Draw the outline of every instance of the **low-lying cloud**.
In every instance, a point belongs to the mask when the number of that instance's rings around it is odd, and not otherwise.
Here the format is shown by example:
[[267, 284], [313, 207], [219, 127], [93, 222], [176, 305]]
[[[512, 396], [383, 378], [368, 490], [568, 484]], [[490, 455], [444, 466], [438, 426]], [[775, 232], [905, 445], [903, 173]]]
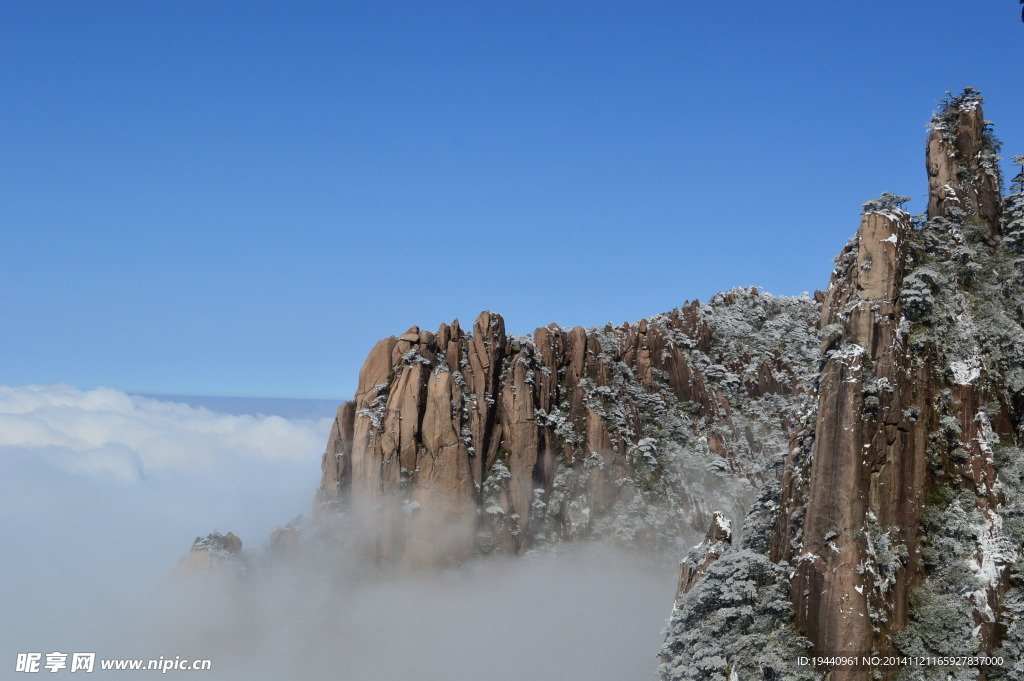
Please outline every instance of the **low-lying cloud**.
[[347, 574], [343, 558], [332, 560], [329, 554], [314, 562], [281, 564], [233, 589], [213, 588], [208, 580], [173, 584], [173, 607], [161, 612], [162, 649], [140, 644], [158, 654], [217, 659], [219, 678], [258, 681], [285, 679], [342, 679], [349, 681], [412, 679], [419, 681], [567, 681], [655, 680], [663, 627], [671, 610], [674, 576], [666, 566], [604, 546], [579, 546], [561, 553], [518, 559], [487, 559], [445, 572], [383, 577]]
[[[671, 609], [674, 579], [671, 567], [601, 548], [530, 560], [488, 560], [445, 573], [383, 578], [353, 566], [353, 552], [334, 547], [300, 561], [273, 563], [265, 546], [272, 530], [309, 511], [320, 472], [319, 461], [332, 421], [230, 414], [103, 388], [88, 390], [59, 386], [0, 387], [0, 591], [0, 665], [14, 665], [17, 652], [95, 652], [98, 658], [184, 657], [210, 659], [215, 667], [201, 676], [215, 679], [341, 678], [351, 681], [395, 678], [436, 679], [652, 679], [662, 626]], [[241, 536], [248, 569], [241, 580], [224, 584], [200, 578], [168, 590], [166, 578], [197, 536], [216, 530]], [[145, 673], [96, 671], [96, 678], [129, 678]]]
[[181, 403], [130, 395], [110, 388], [83, 390], [67, 385], [0, 387], [0, 585], [0, 641], [4, 641], [0, 664], [6, 665], [15, 645], [47, 647], [61, 631], [99, 631], [89, 621], [110, 623], [110, 613], [146, 593], [172, 569], [196, 537], [217, 529], [241, 535], [247, 549], [261, 546], [276, 527], [309, 512], [320, 472], [319, 464], [331, 423], [330, 419], [292, 420], [275, 416], [226, 414]]
[[301, 460], [322, 453], [331, 419], [293, 421], [276, 416], [233, 415], [213, 412], [206, 408], [134, 395], [103, 387], [85, 391], [68, 385], [10, 387], [0, 385], [0, 455], [31, 452], [72, 473], [125, 480], [184, 470], [197, 475], [206, 467], [222, 465], [231, 460]]

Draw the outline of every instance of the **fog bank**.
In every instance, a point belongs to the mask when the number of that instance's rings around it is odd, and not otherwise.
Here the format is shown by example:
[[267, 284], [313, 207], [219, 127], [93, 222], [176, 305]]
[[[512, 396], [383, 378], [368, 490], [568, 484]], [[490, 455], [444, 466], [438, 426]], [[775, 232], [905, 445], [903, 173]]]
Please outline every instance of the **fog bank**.
[[[203, 408], [100, 389], [85, 392], [68, 386], [0, 387], [0, 581], [0, 662], [11, 669], [18, 652], [75, 652], [95, 652], [98, 659], [172, 657], [211, 659], [210, 679], [342, 678], [347, 679], [594, 679], [653, 678], [663, 625], [669, 614], [676, 579], [672, 567], [594, 546], [531, 559], [479, 561], [455, 571], [411, 577], [383, 577], [361, 569], [344, 547], [307, 552], [302, 560], [272, 560], [263, 549], [272, 530], [310, 509], [330, 420], [223, 414]], [[242, 573], [226, 572], [215, 578], [165, 579], [196, 537], [216, 529], [237, 533], [243, 540]], [[97, 662], [96, 677], [132, 678], [132, 672], [101, 672]]]

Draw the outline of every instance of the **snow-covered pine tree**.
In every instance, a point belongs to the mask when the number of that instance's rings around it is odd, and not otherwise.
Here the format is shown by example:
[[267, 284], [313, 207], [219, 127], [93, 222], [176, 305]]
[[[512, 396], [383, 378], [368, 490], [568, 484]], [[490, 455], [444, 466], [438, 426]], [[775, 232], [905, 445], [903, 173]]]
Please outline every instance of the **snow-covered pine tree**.
[[1002, 229], [1004, 244], [1007, 248], [1017, 254], [1024, 255], [1024, 156], [1012, 156], [1012, 163], [1021, 166], [1021, 170], [1011, 181], [1010, 192], [1006, 195], [1004, 203], [1003, 228]]

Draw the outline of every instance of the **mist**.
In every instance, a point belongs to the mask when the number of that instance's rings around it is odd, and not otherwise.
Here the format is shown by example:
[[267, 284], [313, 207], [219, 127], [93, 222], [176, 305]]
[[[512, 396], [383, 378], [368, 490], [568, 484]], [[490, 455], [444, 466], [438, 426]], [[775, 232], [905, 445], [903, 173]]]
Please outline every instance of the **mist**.
[[238, 585], [230, 575], [211, 583], [181, 582], [168, 587], [166, 603], [172, 603], [157, 623], [166, 647], [191, 658], [215, 657], [225, 679], [337, 678], [359, 680], [412, 678], [428, 680], [457, 679], [654, 679], [663, 626], [671, 608], [673, 576], [662, 566], [600, 546], [534, 559], [487, 559], [445, 572], [379, 578], [359, 572], [348, 573], [335, 562], [307, 562], [285, 565]]
[[[96, 652], [96, 675], [129, 678], [134, 672], [100, 670], [101, 659], [210, 659], [204, 679], [342, 678], [347, 679], [593, 679], [654, 678], [663, 627], [672, 607], [676, 573], [672, 564], [600, 546], [581, 546], [523, 559], [483, 559], [449, 571], [409, 575], [380, 575], [362, 565], [348, 542], [307, 540], [300, 554], [278, 557], [266, 544], [273, 529], [309, 512], [331, 419], [214, 412], [200, 404], [133, 396], [105, 388], [85, 392], [68, 386], [0, 387], [0, 584], [0, 637], [7, 666], [22, 652]], [[245, 543], [235, 566], [212, 575], [169, 576], [196, 536], [216, 530], [237, 534]]]

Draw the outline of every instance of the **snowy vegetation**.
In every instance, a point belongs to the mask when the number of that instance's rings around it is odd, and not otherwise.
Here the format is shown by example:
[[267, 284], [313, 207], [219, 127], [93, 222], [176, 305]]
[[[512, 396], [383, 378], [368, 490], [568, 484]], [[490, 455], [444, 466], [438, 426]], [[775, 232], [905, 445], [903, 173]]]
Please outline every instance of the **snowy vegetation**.
[[[955, 142], [958, 132], [960, 112], [964, 110], [974, 110], [984, 102], [980, 91], [967, 86], [959, 96], [947, 91], [945, 98], [939, 101], [940, 106], [937, 112], [933, 115], [928, 127], [942, 132], [943, 137], [946, 141]], [[1002, 144], [995, 136], [990, 122], [985, 121], [982, 133], [983, 139], [982, 149], [977, 160], [980, 172], [991, 174], [999, 187], [1003, 186], [998, 154]], [[974, 181], [976, 172], [962, 169], [958, 176], [962, 184], [968, 184]], [[970, 205], [962, 205], [965, 209], [970, 210]]]
[[910, 201], [910, 197], [897, 195], [887, 192], [883, 192], [879, 198], [870, 200], [863, 204], [861, 214], [874, 213], [888, 213], [900, 210], [902, 205]]
[[234, 553], [229, 548], [229, 541], [226, 535], [225, 535], [216, 530], [203, 537], [196, 536], [190, 551], [195, 551], [206, 550], [224, 560], [231, 560], [235, 558]]
[[678, 600], [670, 620], [661, 656], [664, 661], [659, 670], [665, 681], [726, 681], [736, 679], [785, 679], [789, 681], [810, 681], [818, 678], [812, 667], [797, 665], [798, 656], [807, 654], [807, 641], [799, 635], [792, 623], [792, 606], [789, 599], [790, 567], [787, 563], [774, 564], [768, 556], [768, 540], [777, 512], [778, 485], [773, 483], [766, 487], [746, 518], [747, 531], [741, 543], [723, 554], [692, 589]]
[[1000, 621], [1006, 628], [1006, 634], [999, 648], [994, 654], [1004, 656], [1005, 668], [990, 670], [989, 678], [1009, 681], [1024, 678], [1024, 452], [1016, 447], [996, 447], [995, 462], [1005, 500], [999, 511], [1003, 533], [1012, 545], [1017, 548], [1017, 556], [1008, 569], [1009, 589], [1004, 600]]
[[[1024, 259], [1024, 172], [1016, 177], [1005, 201], [1001, 240], [990, 238], [988, 226], [965, 210], [951, 209], [946, 216], [918, 221], [910, 242], [911, 267], [901, 294], [904, 316], [902, 327], [916, 368], [930, 366], [951, 386], [974, 385], [988, 400], [973, 418], [982, 425], [975, 455], [961, 436], [961, 423], [952, 389], [936, 395], [937, 427], [929, 434], [927, 455], [936, 482], [923, 518], [924, 544], [922, 559], [928, 578], [911, 596], [911, 624], [896, 636], [895, 643], [902, 652], [915, 655], [969, 655], [979, 652], [983, 626], [1007, 631], [1002, 651], [1011, 667], [988, 670], [989, 678], [1021, 678], [1021, 651], [1024, 641], [1022, 596], [1019, 583], [1021, 549], [1024, 544], [1024, 453], [1016, 447], [1016, 437], [1000, 443], [989, 425], [1005, 408], [1016, 409], [1024, 386]], [[957, 470], [974, 456], [982, 456], [996, 469], [995, 489], [962, 489]], [[981, 101], [979, 93], [970, 89], [958, 97], [949, 97], [931, 124], [954, 135], [958, 109]], [[900, 679], [975, 679], [976, 668], [912, 668], [903, 671]], [[997, 175], [998, 142], [986, 125], [982, 167]], [[993, 610], [993, 599], [1007, 576], [1012, 586], [998, 612]], [[990, 492], [1002, 501], [994, 512], [988, 508]]]
[[[585, 440], [568, 419], [572, 392], [565, 392], [561, 403], [537, 414], [540, 423], [554, 428], [561, 448], [567, 445], [575, 452], [575, 462], [560, 460], [549, 497], [534, 500], [530, 524], [534, 551], [548, 549], [565, 539], [607, 540], [678, 557], [704, 532], [713, 512], [721, 509], [734, 519], [742, 519], [765, 479], [773, 479], [785, 456], [791, 428], [805, 410], [817, 369], [817, 304], [808, 297], [778, 297], [751, 288], [737, 288], [718, 294], [698, 311], [713, 332], [707, 353], [698, 349], [698, 342], [670, 325], [670, 313], [648, 318], [684, 355], [690, 367], [700, 372], [711, 390], [722, 393], [723, 410], [702, 411], [702, 405], [679, 400], [669, 386], [668, 377], [655, 369], [655, 389], [643, 386], [634, 368], [619, 359], [619, 341], [624, 327], [591, 328], [586, 331], [597, 338], [601, 353], [589, 360], [604, 363], [610, 378], [605, 386], [583, 377], [575, 389], [584, 392], [584, 404], [603, 421], [614, 440], [627, 443], [625, 457], [632, 470], [627, 477], [614, 480], [618, 500], [604, 513], [591, 502], [591, 492], [605, 474], [606, 461], [600, 455], [586, 451]], [[528, 379], [544, 369], [531, 337], [514, 338], [515, 353], [504, 366], [506, 377], [514, 362], [525, 363]], [[483, 485], [484, 508], [496, 510], [509, 477], [506, 466], [499, 460]], [[779, 392], [751, 396], [764, 365], [772, 367], [772, 376], [782, 387]], [[717, 438], [729, 455], [714, 452], [710, 441]], [[477, 548], [488, 551], [488, 541]]]
[[[911, 557], [890, 530], [871, 520], [863, 529], [870, 559], [864, 562], [882, 602], [901, 569], [923, 570], [924, 582], [910, 594], [910, 624], [893, 638], [897, 650], [908, 655], [937, 656], [985, 654], [1003, 655], [1007, 666], [987, 669], [987, 679], [1024, 679], [1024, 453], [1016, 436], [996, 437], [992, 425], [998, 417], [1019, 422], [1024, 397], [1024, 170], [1014, 178], [1003, 205], [1001, 237], [995, 237], [967, 202], [932, 220], [916, 215], [900, 301], [899, 333], [907, 348], [912, 371], [931, 372], [941, 389], [931, 403], [933, 417], [927, 424], [916, 406], [903, 413], [909, 422], [927, 428], [927, 456], [934, 484], [922, 519], [923, 549], [920, 558]], [[811, 679], [810, 671], [791, 664], [807, 643], [793, 627], [786, 564], [772, 565], [767, 556], [767, 539], [776, 519], [779, 493], [768, 484], [746, 520], [747, 535], [740, 546], [726, 551], [693, 589], [678, 600], [669, 627], [661, 670], [663, 679]], [[980, 105], [980, 93], [969, 88], [960, 95], [948, 95], [930, 125], [955, 143], [960, 112]], [[984, 172], [999, 180], [998, 143], [987, 121], [975, 170], [962, 169], [959, 180], [968, 185]], [[915, 667], [898, 672], [899, 681], [976, 679], [980, 670], [968, 667]], [[798, 436], [791, 475], [798, 479], [810, 466], [814, 405], [810, 405]], [[981, 408], [969, 416], [978, 427], [979, 437], [965, 442], [960, 392], [967, 385], [981, 396]], [[835, 279], [843, 282], [859, 257], [856, 236], [836, 258]], [[906, 197], [887, 194], [864, 205], [864, 213], [898, 211]], [[961, 473], [971, 468], [995, 470], [975, 489]], [[864, 380], [865, 407], [886, 386]], [[830, 338], [840, 339], [838, 327], [821, 329], [822, 347], [831, 348]], [[869, 612], [877, 632], [891, 612]], [[720, 385], [736, 394], [733, 381], [722, 371]], [[994, 634], [1003, 638], [995, 651], [986, 646]], [[790, 518], [798, 542], [801, 516]], [[1013, 160], [1024, 167], [1024, 156]]]

